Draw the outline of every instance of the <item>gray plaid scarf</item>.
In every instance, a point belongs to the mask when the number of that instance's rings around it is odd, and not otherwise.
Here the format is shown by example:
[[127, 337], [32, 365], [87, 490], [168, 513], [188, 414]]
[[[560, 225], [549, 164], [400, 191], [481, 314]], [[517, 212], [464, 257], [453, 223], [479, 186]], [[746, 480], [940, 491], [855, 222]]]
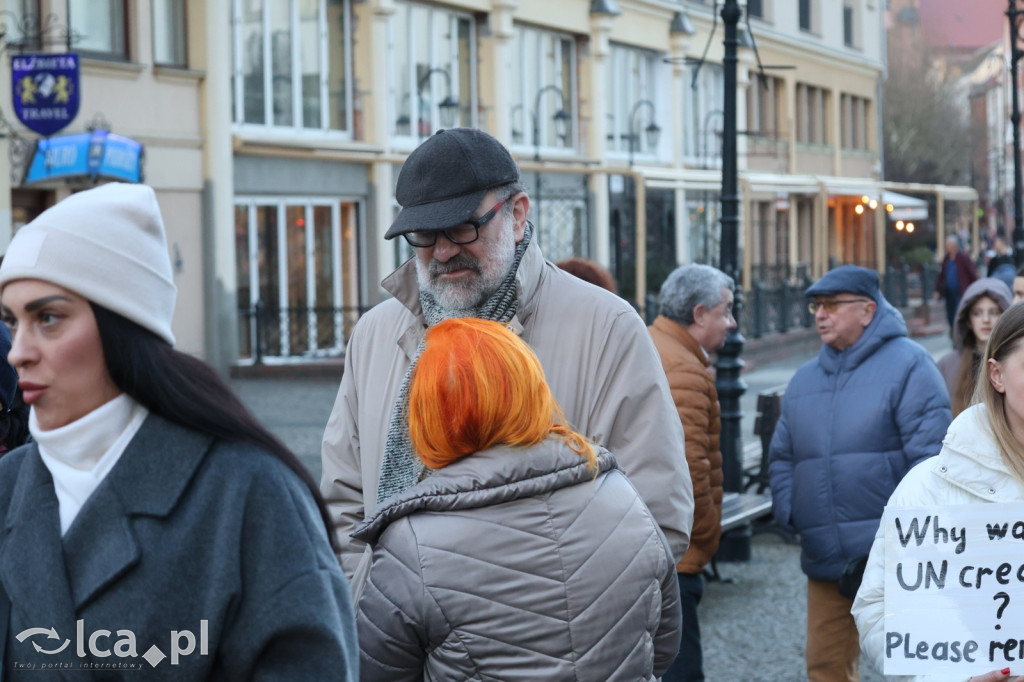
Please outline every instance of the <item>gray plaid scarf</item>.
[[[416, 455], [410, 438], [408, 426], [408, 399], [412, 375], [418, 358], [424, 348], [424, 340], [421, 339], [414, 358], [404, 378], [394, 407], [385, 445], [378, 485], [377, 501], [378, 505], [391, 496], [405, 490], [430, 475], [431, 471]], [[519, 265], [532, 236], [532, 226], [527, 222], [525, 237], [517, 246], [513, 264], [495, 292], [477, 308], [466, 310], [449, 310], [442, 308], [431, 294], [421, 291], [420, 296], [421, 307], [428, 327], [453, 317], [472, 317], [506, 323], [515, 315], [518, 305], [515, 279]]]

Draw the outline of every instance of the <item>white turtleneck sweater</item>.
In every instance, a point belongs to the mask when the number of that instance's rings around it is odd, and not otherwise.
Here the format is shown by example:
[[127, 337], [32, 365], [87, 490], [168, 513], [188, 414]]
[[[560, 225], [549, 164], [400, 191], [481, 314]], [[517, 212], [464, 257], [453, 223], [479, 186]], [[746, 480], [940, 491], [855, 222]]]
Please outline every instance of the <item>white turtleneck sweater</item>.
[[30, 410], [29, 429], [38, 446], [41, 459], [51, 474], [59, 507], [61, 534], [66, 532], [84, 504], [118, 460], [148, 415], [148, 410], [124, 393], [108, 402], [72, 423], [46, 432], [39, 427], [34, 407]]

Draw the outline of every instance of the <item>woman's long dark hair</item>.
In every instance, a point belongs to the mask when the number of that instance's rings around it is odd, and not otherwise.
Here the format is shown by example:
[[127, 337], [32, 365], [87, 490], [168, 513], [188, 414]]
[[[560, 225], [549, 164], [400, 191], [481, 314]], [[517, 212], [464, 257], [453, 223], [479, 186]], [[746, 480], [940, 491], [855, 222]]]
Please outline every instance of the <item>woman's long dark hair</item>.
[[295, 472], [311, 492], [322, 517], [332, 547], [336, 549], [330, 518], [323, 499], [311, 475], [288, 448], [256, 419], [221, 377], [203, 361], [178, 351], [150, 331], [120, 315], [90, 301], [97, 324], [108, 371], [116, 386], [148, 410], [173, 423], [229, 441], [246, 442], [268, 451]]

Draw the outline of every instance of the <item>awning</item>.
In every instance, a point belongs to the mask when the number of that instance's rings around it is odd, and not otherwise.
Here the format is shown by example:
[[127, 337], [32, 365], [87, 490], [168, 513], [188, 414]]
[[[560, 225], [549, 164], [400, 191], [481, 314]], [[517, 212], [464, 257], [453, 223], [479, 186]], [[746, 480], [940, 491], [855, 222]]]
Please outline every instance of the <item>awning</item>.
[[829, 195], [850, 196], [865, 196], [876, 198], [880, 195], [880, 188], [878, 182], [870, 178], [843, 177], [831, 176], [815, 176], [822, 184]]
[[891, 191], [883, 191], [883, 203], [887, 209], [890, 204], [893, 208], [888, 214], [890, 220], [926, 220], [928, 216], [928, 201]]
[[137, 141], [102, 130], [95, 130], [90, 132], [38, 139], [24, 176], [22, 186], [50, 180], [79, 177], [93, 181], [103, 178], [128, 182], [142, 182], [143, 145]]
[[644, 177], [646, 186], [650, 188], [717, 191], [721, 189], [721, 172], [716, 169], [683, 169], [667, 168], [635, 167], [633, 172], [640, 172]]
[[809, 175], [787, 174], [745, 171], [740, 173], [740, 178], [748, 182], [751, 192], [757, 192], [779, 194], [816, 194], [819, 190], [818, 179], [814, 176]]

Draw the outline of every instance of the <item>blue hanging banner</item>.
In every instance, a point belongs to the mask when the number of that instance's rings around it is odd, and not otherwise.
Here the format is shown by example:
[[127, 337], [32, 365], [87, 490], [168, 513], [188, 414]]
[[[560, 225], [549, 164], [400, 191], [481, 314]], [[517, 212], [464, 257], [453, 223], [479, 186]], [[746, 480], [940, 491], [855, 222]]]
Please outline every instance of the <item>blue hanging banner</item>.
[[94, 182], [102, 178], [131, 182], [142, 182], [143, 145], [137, 141], [102, 130], [95, 130], [91, 132], [60, 136], [38, 140], [34, 154], [22, 185], [59, 178], [87, 178]]
[[69, 125], [78, 113], [80, 101], [79, 61], [77, 53], [59, 54], [27, 54], [11, 56], [13, 96], [14, 109], [18, 119], [28, 128], [44, 136], [52, 135]]

